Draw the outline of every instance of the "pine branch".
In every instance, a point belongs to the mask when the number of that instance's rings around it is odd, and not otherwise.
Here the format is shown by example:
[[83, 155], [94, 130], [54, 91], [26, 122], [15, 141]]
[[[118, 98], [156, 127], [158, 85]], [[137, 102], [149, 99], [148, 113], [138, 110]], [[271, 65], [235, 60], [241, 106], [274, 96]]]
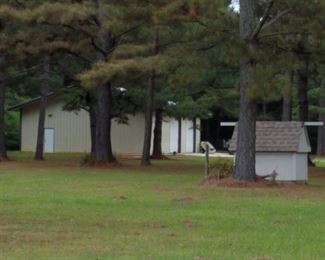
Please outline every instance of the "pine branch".
[[128, 29], [114, 36], [114, 39], [118, 39], [124, 35], [133, 31], [137, 29], [143, 25], [144, 25], [144, 23], [140, 23], [142, 24], [139, 24]]
[[95, 50], [100, 52], [104, 55], [107, 55], [108, 53], [97, 45], [96, 42], [95, 38], [92, 34], [87, 31], [80, 28], [76, 28], [68, 24], [60, 23], [56, 23], [58, 24], [47, 22], [43, 22], [43, 24], [51, 26], [61, 26], [74, 31], [76, 32], [80, 32], [82, 33], [91, 40], [91, 43]]
[[66, 50], [68, 51], [64, 51], [67, 52], [69, 54], [74, 56], [80, 59], [89, 64], [91, 64], [93, 61], [90, 59], [76, 52], [70, 51], [72, 50]]
[[297, 35], [310, 35], [310, 33], [308, 32], [274, 32], [276, 33], [265, 34], [260, 36], [259, 39], [267, 38], [277, 36], [282, 36]]
[[292, 9], [287, 9], [281, 12], [276, 16], [268, 22], [264, 24], [264, 25], [261, 29], [260, 31], [264, 31], [266, 29], [271, 26], [283, 17], [288, 14], [291, 10]]
[[251, 36], [249, 37], [252, 39], [256, 39], [261, 31], [266, 22], [268, 18], [274, 3], [273, 0], [269, 2], [266, 8], [262, 18], [260, 22], [253, 32]]
[[206, 51], [211, 49], [217, 46], [218, 44], [219, 43], [216, 43], [212, 44], [208, 46], [197, 49], [197, 51]]
[[23, 9], [27, 8], [25, 6], [25, 5], [18, 0], [13, 1], [15, 2], [17, 6]]

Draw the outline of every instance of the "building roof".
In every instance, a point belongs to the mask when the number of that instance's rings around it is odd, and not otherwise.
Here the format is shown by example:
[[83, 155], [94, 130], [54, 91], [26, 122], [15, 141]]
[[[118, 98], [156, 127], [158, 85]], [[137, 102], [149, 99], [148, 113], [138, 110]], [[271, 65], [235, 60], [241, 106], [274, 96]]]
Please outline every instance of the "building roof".
[[[266, 122], [256, 122], [256, 152], [310, 152], [311, 148], [306, 128], [304, 126], [303, 122], [281, 122], [270, 121]], [[237, 151], [236, 150], [237, 136], [238, 129], [236, 125], [232, 138], [230, 142], [229, 150], [233, 152]]]
[[[9, 110], [15, 110], [20, 109], [24, 107], [32, 104], [37, 103], [41, 100], [41, 96], [39, 96], [34, 98], [33, 98], [22, 102], [10, 107], [9, 106]], [[51, 97], [57, 95], [53, 92], [48, 92], [50, 93], [46, 94], [46, 97]]]

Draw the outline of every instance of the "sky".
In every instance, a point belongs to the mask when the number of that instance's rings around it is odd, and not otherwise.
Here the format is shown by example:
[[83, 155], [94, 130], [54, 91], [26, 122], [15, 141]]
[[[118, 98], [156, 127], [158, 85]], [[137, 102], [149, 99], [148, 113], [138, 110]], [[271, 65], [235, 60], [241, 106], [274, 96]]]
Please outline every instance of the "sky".
[[240, 0], [232, 0], [232, 4], [231, 5], [237, 13], [238, 11], [239, 13], [239, 2], [238, 1]]

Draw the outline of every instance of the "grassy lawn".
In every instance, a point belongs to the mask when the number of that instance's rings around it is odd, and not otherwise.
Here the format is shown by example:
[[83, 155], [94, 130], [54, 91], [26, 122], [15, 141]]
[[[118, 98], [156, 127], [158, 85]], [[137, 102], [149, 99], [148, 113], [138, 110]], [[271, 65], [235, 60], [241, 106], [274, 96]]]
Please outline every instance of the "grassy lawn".
[[[84, 168], [79, 166], [80, 155], [51, 155], [46, 162], [34, 163], [30, 158], [30, 154], [15, 153], [10, 155], [17, 161], [0, 164], [0, 259], [325, 259], [325, 168], [311, 169], [312, 175], [310, 183], [307, 187], [250, 189], [207, 188], [199, 185], [203, 177], [203, 159], [178, 157], [168, 161], [156, 162], [150, 168], [140, 168], [137, 161], [121, 161], [121, 165], [107, 169]], [[325, 166], [321, 161], [318, 166]]]

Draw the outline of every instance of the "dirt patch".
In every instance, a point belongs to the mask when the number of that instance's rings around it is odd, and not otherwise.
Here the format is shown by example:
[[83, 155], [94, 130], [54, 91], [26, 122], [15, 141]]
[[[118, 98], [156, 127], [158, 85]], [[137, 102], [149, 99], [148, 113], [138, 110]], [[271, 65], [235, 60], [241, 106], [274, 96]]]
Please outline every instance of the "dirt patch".
[[200, 185], [205, 186], [214, 186], [218, 187], [235, 188], [294, 188], [294, 189], [307, 187], [309, 186], [304, 183], [298, 182], [282, 182], [270, 181], [259, 178], [255, 181], [243, 181], [235, 180], [234, 178], [230, 177], [225, 178], [218, 180], [217, 176], [210, 176], [212, 177], [205, 178], [200, 184]]
[[183, 223], [182, 224], [188, 228], [194, 228], [198, 226], [191, 220], [185, 220], [181, 222]]
[[309, 177], [312, 179], [325, 179], [325, 168], [310, 167], [312, 168], [309, 169]]
[[125, 196], [118, 196], [113, 198], [116, 200], [125, 200], [129, 199]]
[[163, 229], [167, 228], [167, 226], [162, 224], [158, 222], [147, 222], [149, 223], [145, 223], [144, 226], [146, 228], [159, 229]]
[[9, 160], [9, 158], [5, 156], [0, 155], [0, 162], [8, 162]]

